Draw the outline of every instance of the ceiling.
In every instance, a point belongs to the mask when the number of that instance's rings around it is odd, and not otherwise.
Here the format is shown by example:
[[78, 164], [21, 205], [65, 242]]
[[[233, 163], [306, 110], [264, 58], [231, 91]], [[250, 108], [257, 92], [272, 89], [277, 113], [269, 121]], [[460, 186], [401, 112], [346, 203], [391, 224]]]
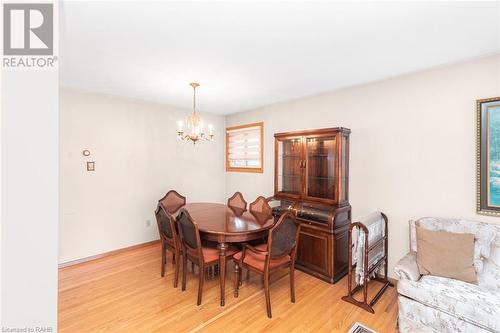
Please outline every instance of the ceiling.
[[194, 81], [201, 83], [198, 93], [198, 105], [200, 111], [224, 114], [239, 112], [282, 101], [338, 89], [442, 65], [500, 52], [500, 2], [252, 2], [145, 2], [65, 2], [61, 3], [60, 66], [62, 86], [152, 101], [186, 109], [191, 107], [192, 90], [188, 83]]

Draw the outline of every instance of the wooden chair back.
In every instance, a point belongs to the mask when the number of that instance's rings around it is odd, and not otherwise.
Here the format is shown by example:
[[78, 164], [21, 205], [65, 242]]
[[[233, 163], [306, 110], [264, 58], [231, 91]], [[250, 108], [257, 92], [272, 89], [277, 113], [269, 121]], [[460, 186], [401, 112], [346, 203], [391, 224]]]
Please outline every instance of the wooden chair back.
[[272, 215], [272, 209], [269, 204], [266, 198], [262, 196], [259, 196], [256, 200], [249, 205], [249, 208], [250, 212], [266, 215]]
[[159, 201], [167, 212], [172, 215], [176, 212], [183, 206], [186, 204], [186, 198], [178, 193], [178, 192], [174, 190], [171, 190], [166, 193], [164, 197], [159, 200]]
[[269, 254], [268, 259], [278, 258], [286, 255], [290, 255], [293, 261], [294, 260], [299, 237], [300, 228], [300, 224], [292, 213], [287, 212], [281, 216], [276, 224], [269, 230], [268, 241], [268, 248]]
[[230, 207], [242, 210], [246, 210], [247, 204], [247, 202], [245, 201], [241, 192], [236, 192], [228, 199], [227, 204]]
[[177, 225], [182, 246], [189, 252], [193, 255], [201, 255], [201, 241], [199, 232], [197, 224], [194, 221], [187, 210], [183, 208], [181, 208], [177, 216]]
[[172, 216], [164, 207], [161, 203], [158, 203], [157, 208], [155, 211], [155, 215], [159, 232], [161, 238], [170, 240], [175, 241], [176, 235], [174, 220]]

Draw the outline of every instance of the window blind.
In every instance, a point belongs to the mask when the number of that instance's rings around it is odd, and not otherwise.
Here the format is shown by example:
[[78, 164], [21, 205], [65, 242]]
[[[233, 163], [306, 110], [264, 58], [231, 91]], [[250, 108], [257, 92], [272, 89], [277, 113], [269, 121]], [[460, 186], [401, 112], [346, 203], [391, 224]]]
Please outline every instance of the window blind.
[[258, 169], [262, 168], [261, 152], [262, 146], [261, 140], [262, 130], [262, 125], [256, 125], [241, 128], [231, 129], [227, 129], [227, 161], [229, 168], [239, 168]]

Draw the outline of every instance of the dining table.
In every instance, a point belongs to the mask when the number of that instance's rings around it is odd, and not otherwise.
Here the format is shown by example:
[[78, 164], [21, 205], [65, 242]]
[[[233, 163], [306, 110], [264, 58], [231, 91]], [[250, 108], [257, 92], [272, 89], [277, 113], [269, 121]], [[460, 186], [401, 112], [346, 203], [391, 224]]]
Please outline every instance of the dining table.
[[187, 210], [197, 225], [199, 230], [201, 239], [218, 243], [219, 258], [220, 302], [221, 307], [225, 305], [225, 286], [226, 264], [226, 251], [230, 243], [241, 243], [262, 238], [267, 235], [269, 229], [275, 224], [275, 218], [271, 215], [236, 208], [220, 203], [196, 202], [188, 203], [182, 207]]

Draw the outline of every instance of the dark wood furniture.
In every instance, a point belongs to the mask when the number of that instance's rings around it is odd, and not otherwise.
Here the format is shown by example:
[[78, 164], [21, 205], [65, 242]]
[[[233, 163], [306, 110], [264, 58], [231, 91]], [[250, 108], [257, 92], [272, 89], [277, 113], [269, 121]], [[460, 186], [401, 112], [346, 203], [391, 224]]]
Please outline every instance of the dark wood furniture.
[[256, 200], [249, 205], [249, 208], [250, 212], [261, 214], [270, 215], [272, 215], [272, 209], [269, 204], [267, 199], [263, 196], [259, 196]]
[[238, 215], [227, 205], [216, 203], [187, 203], [184, 207], [189, 213], [191, 217], [197, 226], [202, 240], [214, 241], [218, 243], [217, 247], [219, 258], [220, 298], [221, 307], [225, 305], [225, 281], [226, 259], [226, 252], [228, 248], [228, 243], [240, 243], [262, 238], [274, 224], [275, 220], [273, 216], [266, 216], [257, 214], [253, 214], [249, 211], [245, 211]]
[[284, 212], [290, 211], [294, 213], [302, 224], [298, 249], [296, 267], [301, 270], [331, 283], [338, 281], [347, 273], [348, 226], [351, 220], [351, 209], [348, 198], [349, 140], [350, 129], [345, 128], [333, 128], [275, 134], [275, 188], [274, 199], [270, 203], [276, 216], [280, 216]]
[[235, 192], [229, 199], [228, 197], [227, 204], [228, 206], [234, 208], [238, 210], [242, 210], [242, 211], [246, 210], [247, 204], [247, 202], [245, 201], [243, 196], [241, 192]]
[[238, 298], [238, 292], [241, 276], [240, 271], [240, 267], [246, 268], [263, 276], [264, 287], [267, 313], [268, 317], [272, 317], [269, 286], [269, 276], [272, 271], [283, 268], [290, 267], [290, 286], [291, 302], [295, 304], [295, 293], [294, 268], [297, 245], [299, 240], [300, 223], [296, 221], [295, 217], [292, 213], [288, 212], [281, 216], [277, 223], [269, 230], [267, 243], [256, 247], [245, 244], [242, 251], [235, 254], [233, 258], [235, 263], [234, 270], [234, 296]]
[[166, 258], [166, 253], [167, 249], [173, 253], [172, 262], [175, 266], [174, 283], [174, 287], [176, 288], [178, 284], [179, 264], [181, 250], [174, 218], [173, 216], [186, 202], [186, 198], [174, 190], [169, 190], [164, 197], [159, 200], [155, 213], [159, 232], [162, 256], [161, 263], [161, 275], [163, 278], [165, 274]]
[[[176, 219], [179, 231], [183, 254], [183, 264], [182, 287], [183, 292], [186, 288], [186, 282], [187, 262], [188, 258], [199, 267], [199, 281], [197, 305], [201, 305], [205, 270], [206, 267], [213, 266], [219, 263], [219, 252], [217, 248], [203, 245], [202, 244], [198, 227], [186, 209], [182, 208], [179, 212]], [[225, 252], [225, 260], [230, 259], [237, 251], [231, 248], [227, 248]], [[226, 274], [221, 272], [221, 275]]]
[[[342, 297], [343, 300], [360, 307], [371, 313], [375, 313], [373, 307], [373, 306], [388, 287], [393, 285], [388, 279], [388, 220], [386, 215], [382, 213], [380, 214], [384, 221], [384, 235], [373, 244], [369, 244], [369, 230], [363, 223], [359, 222], [352, 223], [349, 228], [348, 244], [352, 244], [352, 232], [354, 228], [358, 228], [358, 232], [362, 232], [365, 234], [364, 241], [364, 246], [363, 275], [361, 284], [357, 284], [355, 288], [352, 288], [353, 277], [352, 246], [349, 246], [348, 259], [348, 294]], [[375, 280], [382, 283], [381, 287], [372, 299], [368, 303], [368, 284], [370, 280], [370, 275], [378, 270], [381, 264], [384, 264], [384, 276], [382, 277], [376, 276]], [[382, 243], [383, 246], [384, 255], [369, 267], [369, 253], [378, 248]], [[359, 290], [363, 290], [363, 301], [359, 301], [353, 297]]]

